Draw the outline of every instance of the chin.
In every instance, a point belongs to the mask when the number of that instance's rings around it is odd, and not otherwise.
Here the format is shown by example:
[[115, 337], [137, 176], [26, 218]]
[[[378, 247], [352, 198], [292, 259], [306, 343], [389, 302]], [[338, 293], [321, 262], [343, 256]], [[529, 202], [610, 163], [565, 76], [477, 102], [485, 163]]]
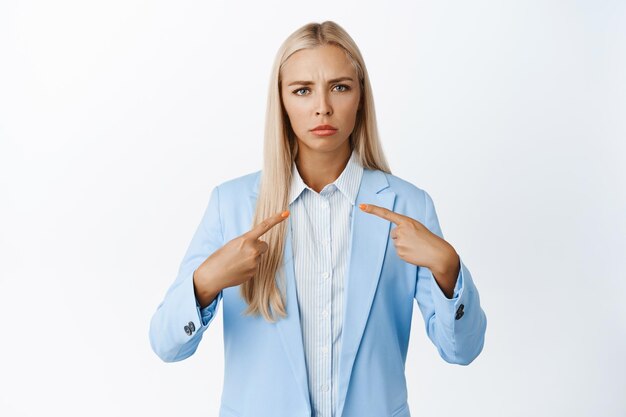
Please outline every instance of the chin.
[[330, 139], [333, 137], [325, 137], [317, 140], [311, 145], [309, 145], [310, 148], [324, 152], [333, 152], [341, 149], [345, 142], [338, 139]]

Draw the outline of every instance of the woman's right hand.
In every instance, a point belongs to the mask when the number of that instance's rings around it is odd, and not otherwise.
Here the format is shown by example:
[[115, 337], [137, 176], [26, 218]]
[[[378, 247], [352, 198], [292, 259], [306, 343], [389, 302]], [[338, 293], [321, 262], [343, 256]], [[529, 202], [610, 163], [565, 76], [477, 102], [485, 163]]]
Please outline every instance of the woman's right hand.
[[273, 227], [289, 217], [289, 210], [276, 214], [266, 219], [247, 232], [231, 240], [208, 257], [195, 271], [193, 277], [195, 293], [201, 308], [208, 306], [223, 288], [240, 285], [254, 277], [261, 257], [268, 249], [268, 244], [259, 238]]

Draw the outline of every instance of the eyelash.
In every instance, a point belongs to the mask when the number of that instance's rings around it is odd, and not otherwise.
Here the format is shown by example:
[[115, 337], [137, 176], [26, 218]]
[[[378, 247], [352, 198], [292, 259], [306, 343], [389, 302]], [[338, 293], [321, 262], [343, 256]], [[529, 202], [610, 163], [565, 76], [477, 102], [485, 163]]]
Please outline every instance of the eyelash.
[[[308, 87], [302, 87], [304, 88], [300, 88], [293, 91], [292, 93], [297, 96], [302, 96], [301, 94], [297, 94], [298, 91], [304, 90], [308, 90]], [[335, 85], [335, 87], [342, 86], [340, 87], [345, 87], [345, 90], [339, 92], [345, 92], [350, 90], [350, 88], [348, 85], [342, 84], [337, 84], [339, 85]]]

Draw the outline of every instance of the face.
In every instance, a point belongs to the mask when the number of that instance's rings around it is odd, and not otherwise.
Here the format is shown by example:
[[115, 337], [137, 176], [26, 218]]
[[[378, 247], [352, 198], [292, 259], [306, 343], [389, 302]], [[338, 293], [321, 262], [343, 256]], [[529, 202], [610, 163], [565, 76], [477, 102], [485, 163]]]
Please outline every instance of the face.
[[[283, 103], [300, 148], [305, 147], [318, 152], [332, 152], [345, 146], [349, 146], [349, 137], [354, 128], [361, 94], [360, 85], [356, 71], [341, 48], [333, 45], [325, 45], [309, 49], [300, 50], [289, 57], [282, 68], [281, 95]], [[328, 131], [313, 131], [318, 125], [330, 125], [335, 129]]]

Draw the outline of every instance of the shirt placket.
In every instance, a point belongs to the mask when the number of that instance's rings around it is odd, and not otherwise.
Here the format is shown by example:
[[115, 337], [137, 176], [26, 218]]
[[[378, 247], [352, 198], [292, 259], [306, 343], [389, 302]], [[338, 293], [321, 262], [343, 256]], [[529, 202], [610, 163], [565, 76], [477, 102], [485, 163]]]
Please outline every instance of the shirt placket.
[[319, 322], [320, 340], [321, 346], [319, 346], [321, 365], [320, 385], [319, 388], [322, 400], [321, 415], [324, 417], [332, 417], [331, 411], [332, 407], [331, 399], [332, 389], [332, 366], [331, 355], [332, 349], [331, 345], [332, 341], [332, 288], [331, 284], [332, 268], [331, 237], [331, 213], [330, 196], [332, 189], [325, 189], [320, 195], [321, 201], [321, 216], [323, 220], [323, 227], [320, 228], [321, 235], [318, 237], [318, 241], [320, 250], [319, 289], [322, 295], [319, 307], [320, 320]]

